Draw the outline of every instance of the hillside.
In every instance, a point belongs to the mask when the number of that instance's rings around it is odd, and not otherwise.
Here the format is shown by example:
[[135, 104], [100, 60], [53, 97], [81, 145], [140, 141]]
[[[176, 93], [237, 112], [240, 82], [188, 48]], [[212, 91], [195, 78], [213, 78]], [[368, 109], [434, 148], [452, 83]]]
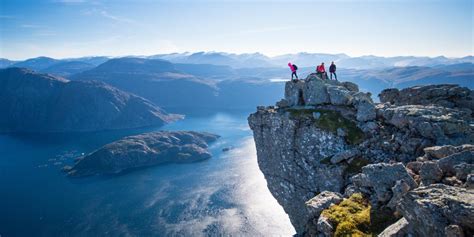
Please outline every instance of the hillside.
[[45, 74], [36, 73], [27, 69], [17, 68], [0, 69], [0, 98], [3, 102], [0, 106], [0, 132], [63, 132], [90, 131], [132, 128], [151, 126], [159, 126], [175, 120], [180, 116], [168, 114], [147, 100], [142, 98], [119, 90], [102, 82], [92, 81], [69, 81], [65, 79]]

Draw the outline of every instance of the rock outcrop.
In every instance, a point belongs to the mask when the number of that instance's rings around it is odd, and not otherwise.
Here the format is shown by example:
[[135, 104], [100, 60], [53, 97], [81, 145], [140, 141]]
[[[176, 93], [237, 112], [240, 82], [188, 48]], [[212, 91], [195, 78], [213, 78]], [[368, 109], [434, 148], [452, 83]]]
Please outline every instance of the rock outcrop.
[[127, 137], [106, 145], [91, 153], [79, 159], [74, 166], [63, 169], [71, 176], [86, 176], [100, 174], [117, 174], [134, 169], [168, 163], [188, 163], [205, 160], [211, 158], [211, 154], [208, 150], [208, 144], [216, 140], [219, 136], [209, 133], [189, 132], [180, 131], [176, 132], [156, 132]]
[[104, 83], [93, 81], [71, 81], [45, 74], [36, 73], [27, 69], [15, 68], [9, 68], [0, 70], [0, 118], [0, 132], [75, 132], [133, 128], [149, 126], [159, 126], [180, 118], [181, 116], [168, 114], [147, 100], [137, 96], [119, 90]]
[[[371, 234], [378, 234], [383, 231], [383, 236], [400, 236], [417, 232], [418, 225], [402, 211], [400, 205], [406, 196], [430, 185], [440, 185], [440, 191], [447, 185], [461, 189], [463, 202], [472, 205], [472, 193], [465, 190], [473, 185], [473, 155], [474, 127], [472, 112], [473, 91], [454, 85], [415, 87], [402, 90], [391, 89], [383, 91], [380, 96], [382, 103], [377, 104], [373, 102], [369, 93], [360, 92], [354, 83], [323, 80], [311, 73], [305, 80], [286, 83], [285, 97], [274, 106], [259, 106], [257, 111], [249, 116], [249, 124], [254, 134], [259, 166], [267, 181], [268, 188], [287, 213], [298, 234], [330, 236], [336, 224], [318, 215], [320, 207], [339, 202], [339, 194], [347, 198], [357, 193], [361, 193], [370, 205], [372, 223]], [[470, 231], [469, 223], [451, 221], [446, 224], [458, 225], [463, 231]], [[456, 227], [448, 227], [449, 231], [457, 231]]]
[[420, 236], [429, 236], [438, 237], [449, 236], [450, 229], [455, 225], [457, 229], [462, 229], [461, 233], [466, 233], [466, 236], [472, 236], [474, 233], [474, 190], [455, 187], [439, 184], [433, 184], [433, 185], [422, 187], [412, 191], [405, 195], [400, 204], [400, 209], [403, 215], [412, 226], [415, 233]]

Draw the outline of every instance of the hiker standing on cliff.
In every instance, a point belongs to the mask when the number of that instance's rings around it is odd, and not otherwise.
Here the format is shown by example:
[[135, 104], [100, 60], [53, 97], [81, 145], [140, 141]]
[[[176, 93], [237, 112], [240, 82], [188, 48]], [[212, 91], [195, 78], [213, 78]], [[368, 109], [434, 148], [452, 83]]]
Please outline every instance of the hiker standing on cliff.
[[321, 64], [322, 65], [317, 66], [316, 70], [317, 72], [317, 76], [318, 74], [321, 78], [322, 79], [327, 79], [327, 74], [325, 70], [324, 63], [323, 61]]
[[296, 78], [295, 82], [297, 79], [298, 81], [298, 77], [296, 73], [296, 72], [298, 68], [294, 63], [293, 65], [290, 61], [288, 64], [288, 66], [289, 66], [292, 73], [291, 75], [291, 79], [293, 82], [293, 74]]
[[334, 63], [334, 61], [333, 61], [330, 66], [329, 70], [330, 72], [330, 77], [332, 81], [332, 77], [334, 73], [335, 80], [337, 81], [336, 69], [336, 65]]

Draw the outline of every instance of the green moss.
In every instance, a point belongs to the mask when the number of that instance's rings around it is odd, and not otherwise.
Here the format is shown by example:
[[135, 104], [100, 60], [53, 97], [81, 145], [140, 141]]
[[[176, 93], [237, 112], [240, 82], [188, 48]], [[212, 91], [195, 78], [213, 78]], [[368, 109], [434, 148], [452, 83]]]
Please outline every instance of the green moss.
[[327, 209], [323, 211], [321, 215], [327, 218], [335, 228], [335, 236], [371, 236], [370, 227], [370, 210], [371, 208], [367, 200], [359, 192], [346, 199], [337, 205], [334, 205]]
[[[358, 128], [354, 122], [347, 119], [342, 116], [339, 112], [330, 110], [308, 109], [293, 109], [295, 108], [287, 110], [293, 118], [305, 117], [309, 117], [313, 118], [316, 126], [329, 132], [336, 133], [338, 128], [344, 129], [347, 133], [346, 140], [349, 144], [357, 144], [361, 142], [364, 138], [364, 133]], [[320, 117], [315, 120], [312, 115], [315, 112], [320, 113]]]
[[377, 209], [372, 209], [367, 199], [364, 198], [362, 194], [357, 193], [346, 199], [337, 205], [334, 205], [323, 211], [321, 214], [327, 218], [335, 228], [334, 236], [376, 236], [384, 230], [384, 229], [397, 221], [397, 219], [389, 208]]

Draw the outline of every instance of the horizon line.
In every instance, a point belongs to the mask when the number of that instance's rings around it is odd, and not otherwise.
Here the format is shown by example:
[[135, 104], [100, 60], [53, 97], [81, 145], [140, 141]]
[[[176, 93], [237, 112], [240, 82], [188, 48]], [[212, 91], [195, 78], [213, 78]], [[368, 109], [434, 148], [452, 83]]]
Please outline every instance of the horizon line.
[[124, 55], [117, 55], [113, 56], [109, 55], [86, 55], [82, 56], [60, 57], [56, 57], [41, 55], [19, 59], [13, 59], [1, 56], [0, 59], [5, 59], [11, 61], [23, 61], [31, 59], [39, 58], [44, 57], [53, 59], [62, 60], [82, 58], [101, 57], [113, 58], [136, 57], [149, 57], [159, 55], [184, 54], [188, 54], [190, 55], [200, 53], [206, 53], [229, 54], [237, 55], [252, 54], [260, 54], [266, 57], [271, 58], [275, 58], [287, 55], [310, 54], [314, 54], [339, 55], [344, 55], [350, 58], [373, 57], [387, 58], [404, 57], [430, 58], [432, 59], [434, 58], [443, 57], [449, 59], [459, 59], [473, 56], [472, 54], [468, 54], [464, 56], [451, 57], [443, 55], [432, 56], [410, 55], [383, 56], [371, 54], [367, 54], [358, 56], [351, 56], [345, 53], [332, 53], [312, 52], [308, 52], [302, 51], [294, 53], [288, 53], [278, 54], [271, 56], [267, 54], [259, 52], [244, 52], [240, 53], [220, 51], [212, 51], [189, 51], [179, 52], [163, 53], [159, 53], [147, 55], [134, 54]]

